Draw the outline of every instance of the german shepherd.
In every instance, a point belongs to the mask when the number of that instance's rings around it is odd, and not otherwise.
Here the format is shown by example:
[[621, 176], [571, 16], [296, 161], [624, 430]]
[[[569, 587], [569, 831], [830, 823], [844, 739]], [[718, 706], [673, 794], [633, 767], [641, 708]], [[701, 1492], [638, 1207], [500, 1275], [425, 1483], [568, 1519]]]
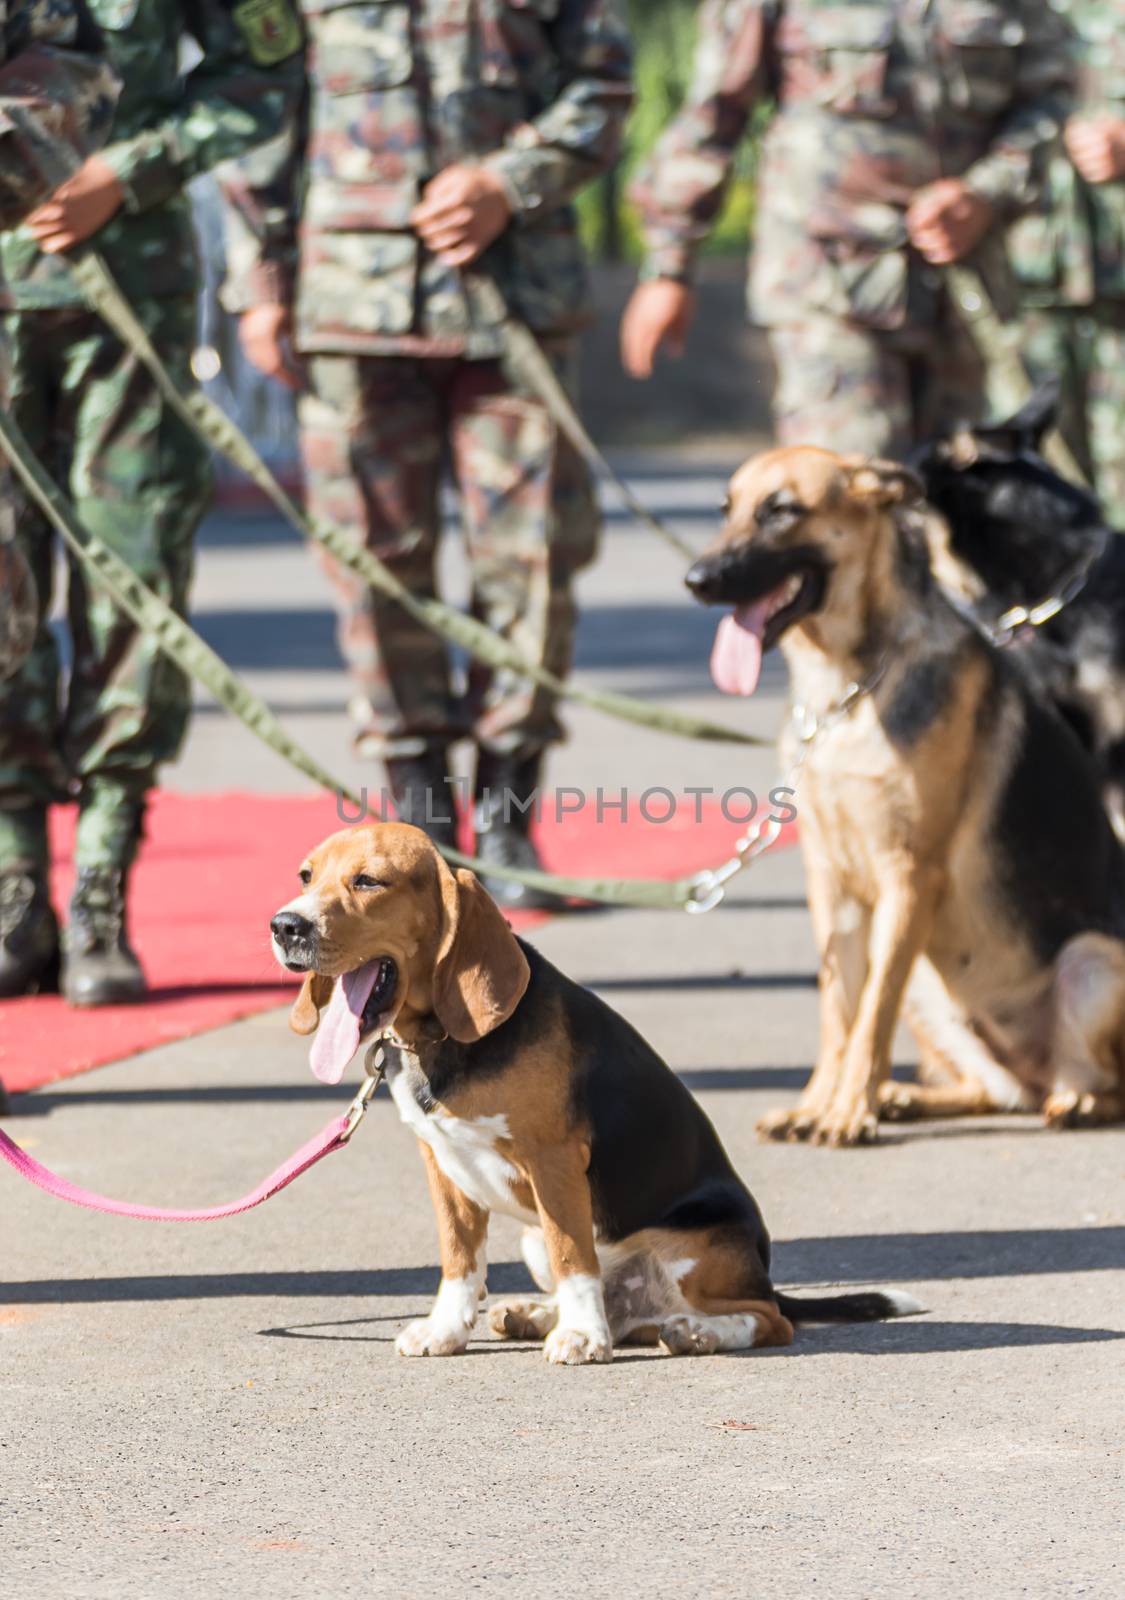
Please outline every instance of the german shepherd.
[[[1032, 689], [1024, 675], [950, 604], [932, 575], [921, 516], [922, 484], [903, 466], [810, 448], [775, 450], [746, 463], [733, 478], [722, 536], [686, 576], [689, 589], [703, 602], [736, 607], [721, 625], [711, 666], [721, 688], [751, 694], [764, 649], [780, 644], [801, 714], [782, 739], [786, 755], [806, 748], [796, 793], [810, 904], [821, 961], [821, 1035], [815, 1070], [797, 1106], [766, 1116], [759, 1128], [768, 1137], [847, 1146], [875, 1140], [879, 1116], [945, 1115], [1040, 1107], [1050, 1127], [1099, 1124], [1125, 1116], [1125, 857], [1100, 801], [1097, 770], [1073, 731]], [[911, 1019], [927, 1066], [945, 1081], [908, 1085], [889, 1082], [892, 1038], [909, 982]]]
[[1013, 606], [1031, 609], [1065, 596], [1063, 607], [1038, 626], [1017, 627], [1005, 642], [1038, 689], [1053, 702], [1095, 756], [1101, 775], [1103, 796], [1117, 835], [1125, 840], [1125, 542], [1107, 527], [1095, 496], [1053, 470], [1040, 453], [1043, 436], [1056, 424], [1058, 385], [1046, 384], [1009, 420], [992, 426], [963, 427], [920, 448], [910, 460], [924, 484], [928, 500], [943, 516], [928, 523], [933, 570], [956, 598], [970, 607], [987, 631], [994, 633], [999, 618]]

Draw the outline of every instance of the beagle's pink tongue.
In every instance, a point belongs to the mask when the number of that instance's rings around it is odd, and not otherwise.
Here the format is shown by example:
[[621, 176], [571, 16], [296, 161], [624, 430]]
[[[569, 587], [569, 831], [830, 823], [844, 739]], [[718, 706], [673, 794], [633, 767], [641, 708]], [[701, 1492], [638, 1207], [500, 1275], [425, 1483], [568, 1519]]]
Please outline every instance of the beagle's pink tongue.
[[740, 607], [723, 618], [717, 630], [710, 665], [713, 681], [724, 693], [752, 696], [757, 686], [762, 662], [762, 637], [768, 619], [771, 596], [752, 604]]
[[381, 963], [376, 959], [341, 977], [337, 982], [320, 1022], [310, 1050], [310, 1065], [316, 1077], [326, 1083], [338, 1083], [359, 1046], [363, 1011], [377, 979]]

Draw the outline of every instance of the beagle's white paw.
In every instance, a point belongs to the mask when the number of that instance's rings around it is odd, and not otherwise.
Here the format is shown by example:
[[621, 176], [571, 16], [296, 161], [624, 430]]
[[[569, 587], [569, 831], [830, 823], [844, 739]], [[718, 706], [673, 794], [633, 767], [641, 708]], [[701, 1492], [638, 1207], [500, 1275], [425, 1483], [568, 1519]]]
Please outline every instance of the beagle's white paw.
[[555, 1364], [574, 1365], [611, 1362], [613, 1353], [612, 1341], [607, 1328], [602, 1332], [560, 1326], [552, 1330], [545, 1340], [544, 1353], [547, 1361]]
[[429, 1316], [412, 1322], [401, 1331], [395, 1342], [397, 1353], [406, 1356], [446, 1356], [460, 1353], [468, 1345], [477, 1320], [483, 1276], [482, 1270], [468, 1278], [443, 1278]]
[[613, 1354], [612, 1340], [606, 1315], [602, 1282], [599, 1276], [575, 1274], [559, 1281], [555, 1299], [558, 1323], [546, 1337], [544, 1351], [547, 1360], [555, 1364], [573, 1365], [610, 1362]]
[[432, 1316], [415, 1320], [402, 1329], [395, 1341], [396, 1352], [403, 1356], [448, 1356], [460, 1353], [468, 1346], [471, 1331], [463, 1328], [453, 1328]]

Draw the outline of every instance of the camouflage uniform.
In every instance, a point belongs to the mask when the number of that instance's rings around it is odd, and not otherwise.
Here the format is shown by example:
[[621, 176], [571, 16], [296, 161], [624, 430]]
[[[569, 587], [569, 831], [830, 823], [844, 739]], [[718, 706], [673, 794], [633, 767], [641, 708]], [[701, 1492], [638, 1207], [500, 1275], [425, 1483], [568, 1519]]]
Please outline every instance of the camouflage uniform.
[[[109, 142], [102, 153], [124, 186], [125, 204], [94, 238], [172, 374], [186, 383], [195, 336], [196, 256], [190, 206], [183, 187], [193, 176], [275, 134], [289, 112], [301, 80], [299, 20], [285, 0], [88, 0], [107, 56], [124, 83]], [[0, 240], [4, 337], [10, 352], [9, 405], [33, 447], [68, 491], [83, 522], [130, 562], [143, 579], [180, 610], [186, 606], [194, 533], [211, 493], [207, 452], [161, 400], [149, 374], [84, 303], [64, 259], [42, 254], [28, 234], [17, 230]], [[30, 504], [19, 504], [18, 532], [38, 582], [41, 621], [36, 643], [21, 671], [0, 688], [0, 864], [46, 859], [45, 805], [78, 787], [80, 812], [76, 857], [79, 866], [127, 866], [136, 845], [144, 799], [159, 763], [176, 755], [191, 705], [189, 683], [78, 570], [70, 570], [68, 608], [74, 656], [66, 704], [60, 706], [58, 651], [46, 621], [53, 561], [51, 531]], [[183, 79], [178, 51], [187, 33], [203, 51], [199, 64]]]
[[[1068, 444], [1095, 487], [1113, 524], [1125, 529], [1125, 180], [1089, 186], [1078, 174], [1062, 148], [1051, 163], [1044, 197], [1034, 211], [1016, 225], [1010, 237], [1011, 256], [1027, 308], [1024, 351], [1026, 361], [1035, 379], [1057, 376], [1062, 382], [1060, 421]], [[1125, 15], [1117, 0], [1051, 0], [1052, 7], [1070, 22], [1077, 69], [1079, 113], [1110, 112], [1125, 119]]]
[[[560, 673], [569, 666], [573, 625], [570, 577], [593, 557], [599, 525], [587, 471], [537, 399], [513, 387], [500, 370], [497, 330], [478, 315], [466, 280], [424, 251], [409, 222], [427, 180], [452, 163], [481, 161], [502, 176], [513, 211], [512, 223], [481, 259], [515, 312], [539, 334], [563, 371], [570, 371], [574, 333], [586, 322], [586, 280], [571, 200], [616, 157], [630, 97], [628, 42], [612, 0], [429, 0], [376, 6], [304, 0], [311, 72], [306, 115], [287, 147], [253, 159], [227, 188], [235, 205], [226, 304], [235, 310], [266, 302], [294, 305], [296, 346], [306, 359], [309, 389], [300, 406], [310, 512], [362, 531], [368, 543], [418, 595], [434, 593], [441, 468], [449, 464], [459, 494], [472, 571], [473, 609], [532, 658]], [[341, 647], [356, 679], [360, 748], [396, 759], [426, 756], [471, 730], [484, 748], [515, 755], [534, 752], [560, 735], [551, 700], [511, 680], [473, 671], [467, 701], [455, 697], [442, 642], [333, 565], [328, 569], [339, 595]]]
[[[114, 73], [96, 53], [98, 36], [73, 0], [24, 0], [20, 3], [0, 3], [0, 228], [17, 226], [26, 214], [48, 198], [54, 185], [44, 166], [42, 141], [60, 145], [72, 160], [82, 160], [105, 142], [117, 97], [118, 83]], [[0, 678], [7, 676], [28, 652], [37, 626], [35, 599], [26, 557], [16, 544], [11, 488], [6, 465], [0, 461]], [[5, 350], [0, 344], [0, 395], [7, 393]]]
[[755, 105], [770, 96], [778, 104], [762, 144], [750, 293], [751, 316], [767, 327], [778, 370], [774, 420], [782, 443], [828, 441], [837, 447], [898, 456], [942, 419], [979, 410], [980, 370], [974, 351], [945, 298], [940, 277], [908, 246], [903, 215], [915, 191], [943, 177], [962, 176], [1004, 222], [1031, 203], [1039, 159], [1064, 113], [1067, 76], [1059, 26], [1038, 0], [889, 0], [861, 5], [839, 0], [707, 0], [700, 13], [694, 80], [687, 100], [632, 188], [647, 238], [646, 276], [683, 279], [720, 206], [733, 159]]
[[[55, 186], [43, 170], [34, 133], [40, 131], [82, 160], [99, 147], [108, 133], [119, 86], [113, 72], [96, 52], [99, 41], [76, 0], [0, 0], [0, 227], [12, 227], [49, 196]], [[29, 118], [33, 132], [29, 136], [22, 118]]]

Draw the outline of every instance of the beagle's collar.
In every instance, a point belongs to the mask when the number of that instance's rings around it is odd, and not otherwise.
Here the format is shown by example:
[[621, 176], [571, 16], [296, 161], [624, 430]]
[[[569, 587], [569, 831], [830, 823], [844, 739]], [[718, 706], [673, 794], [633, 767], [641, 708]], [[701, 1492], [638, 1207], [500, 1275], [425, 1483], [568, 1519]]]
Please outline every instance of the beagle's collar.
[[394, 1062], [387, 1062], [387, 1050], [400, 1050], [406, 1056], [412, 1056], [417, 1062], [425, 1043], [423, 1039], [416, 1045], [407, 1042], [395, 1027], [385, 1027], [366, 1047], [366, 1053], [363, 1057], [363, 1080], [345, 1115], [339, 1142], [346, 1145], [363, 1120], [376, 1092], [387, 1074], [387, 1066], [394, 1066]]
[[386, 1079], [389, 1067], [395, 1067], [395, 1062], [388, 1062], [387, 1055], [388, 1050], [398, 1051], [418, 1061], [426, 1040], [415, 1045], [405, 1041], [393, 1026], [388, 1026], [370, 1042], [364, 1056], [364, 1078], [348, 1109], [340, 1137], [341, 1144], [348, 1142], [364, 1117], [368, 1106], [382, 1082]]
[[376, 1050], [387, 1047], [399, 1050], [415, 1056], [420, 1055], [422, 1051], [442, 1043], [449, 1036], [444, 1030], [437, 1034], [426, 1034], [414, 1041], [404, 1039], [394, 1026], [390, 1025], [379, 1034], [372, 1042], [367, 1059], [370, 1060]]

